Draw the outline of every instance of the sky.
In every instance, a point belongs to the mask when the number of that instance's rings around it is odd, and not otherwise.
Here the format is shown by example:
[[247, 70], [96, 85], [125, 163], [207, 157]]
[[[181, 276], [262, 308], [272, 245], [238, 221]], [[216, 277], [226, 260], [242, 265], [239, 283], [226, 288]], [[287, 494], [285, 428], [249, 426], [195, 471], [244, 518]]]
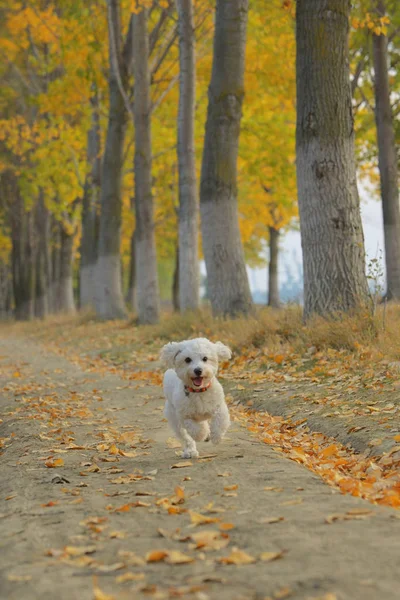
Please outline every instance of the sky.
[[[376, 198], [372, 198], [366, 190], [360, 189], [361, 209], [361, 213], [363, 225], [367, 265], [370, 260], [376, 258], [380, 261], [383, 268], [384, 258], [384, 248], [383, 229], [382, 210], [380, 200]], [[280, 285], [286, 281], [288, 269], [291, 271], [296, 279], [299, 277], [299, 265], [301, 265], [302, 259], [301, 243], [299, 231], [289, 231], [281, 237], [280, 245], [279, 272]], [[267, 285], [267, 266], [255, 269], [248, 269], [250, 285], [253, 292], [256, 290], [266, 293]], [[384, 280], [380, 284], [384, 286]]]

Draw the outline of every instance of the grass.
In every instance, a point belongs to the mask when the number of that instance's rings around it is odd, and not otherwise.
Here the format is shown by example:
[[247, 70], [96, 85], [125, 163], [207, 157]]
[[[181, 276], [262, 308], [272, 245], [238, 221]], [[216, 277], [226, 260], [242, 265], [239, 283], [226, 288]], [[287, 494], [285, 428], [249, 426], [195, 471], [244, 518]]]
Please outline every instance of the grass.
[[127, 352], [130, 347], [145, 350], [157, 347], [168, 341], [199, 337], [207, 337], [215, 341], [219, 339], [230, 345], [237, 354], [246, 354], [253, 349], [263, 349], [271, 353], [289, 353], [304, 354], [312, 349], [323, 352], [330, 349], [357, 353], [371, 351], [376, 358], [396, 361], [400, 359], [400, 305], [390, 304], [385, 308], [379, 307], [375, 315], [362, 311], [352, 314], [337, 314], [334, 318], [326, 319], [316, 316], [304, 324], [300, 307], [291, 305], [281, 309], [260, 308], [253, 317], [230, 320], [213, 318], [208, 309], [182, 315], [165, 311], [159, 324], [138, 327], [133, 320], [107, 322], [97, 321], [92, 313], [86, 312], [73, 316], [55, 316], [47, 318], [44, 328], [42, 320], [29, 323], [7, 323], [2, 326], [11, 333], [22, 333], [46, 340], [52, 339], [58, 343], [82, 342], [86, 340], [102, 351], [107, 351], [116, 346]]

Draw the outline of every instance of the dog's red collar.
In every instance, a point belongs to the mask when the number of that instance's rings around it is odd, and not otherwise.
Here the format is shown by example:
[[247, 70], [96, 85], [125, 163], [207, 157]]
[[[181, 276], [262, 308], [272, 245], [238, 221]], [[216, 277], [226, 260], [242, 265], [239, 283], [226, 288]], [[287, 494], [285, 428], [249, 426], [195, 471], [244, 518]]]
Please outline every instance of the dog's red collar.
[[188, 396], [188, 394], [193, 392], [195, 393], [199, 393], [207, 391], [210, 388], [211, 384], [211, 380], [206, 386], [199, 388], [192, 388], [188, 386], [185, 386], [185, 392]]

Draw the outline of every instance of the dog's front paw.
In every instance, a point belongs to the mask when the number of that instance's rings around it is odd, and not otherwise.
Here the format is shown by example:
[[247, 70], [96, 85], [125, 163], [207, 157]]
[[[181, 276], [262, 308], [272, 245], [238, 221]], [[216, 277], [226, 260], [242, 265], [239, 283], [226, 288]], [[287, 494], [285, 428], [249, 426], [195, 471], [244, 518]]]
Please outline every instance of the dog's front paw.
[[189, 458], [196, 458], [199, 456], [199, 452], [195, 449], [185, 449], [182, 453], [182, 458], [188, 459]]

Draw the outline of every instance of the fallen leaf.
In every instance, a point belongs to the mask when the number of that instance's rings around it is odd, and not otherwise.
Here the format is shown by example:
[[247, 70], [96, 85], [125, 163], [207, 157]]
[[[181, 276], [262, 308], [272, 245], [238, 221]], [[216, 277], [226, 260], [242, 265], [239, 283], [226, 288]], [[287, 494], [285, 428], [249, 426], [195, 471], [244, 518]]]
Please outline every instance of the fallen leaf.
[[302, 498], [298, 498], [293, 500], [283, 502], [279, 505], [282, 506], [288, 506], [295, 505], [303, 503], [303, 499]]
[[17, 494], [12, 494], [6, 497], [5, 498], [6, 502], [7, 501], [11, 500], [17, 497]]
[[225, 531], [233, 529], [235, 526], [234, 524], [230, 523], [220, 523], [219, 525], [219, 529], [223, 531]]
[[192, 466], [194, 464], [190, 461], [181, 461], [183, 462], [177, 463], [175, 464], [170, 467], [172, 469], [179, 468], [183, 468]]
[[72, 556], [80, 556], [86, 554], [90, 554], [95, 553], [97, 549], [95, 545], [92, 545], [88, 546], [66, 546], [64, 547], [64, 551], [67, 555]]
[[115, 600], [115, 596], [104, 593], [98, 586], [97, 584], [97, 580], [94, 576], [93, 589], [93, 596], [94, 600]]
[[60, 467], [64, 465], [64, 461], [62, 458], [52, 459], [53, 458], [49, 459], [44, 463], [47, 468], [55, 468]]
[[13, 574], [9, 574], [7, 577], [8, 580], [12, 582], [23, 582], [30, 581], [32, 578], [32, 576], [28, 575], [21, 575]]
[[112, 531], [110, 532], [109, 533], [109, 538], [114, 539], [123, 539], [126, 537], [126, 533], [125, 533], [121, 531]]
[[373, 447], [375, 447], [381, 445], [383, 441], [381, 438], [377, 438], [372, 440], [368, 443], [368, 446]]
[[259, 559], [263, 561], [264, 562], [268, 562], [273, 561], [279, 559], [283, 557], [286, 551], [282, 550], [283, 551], [273, 552], [264, 552], [260, 554]]
[[273, 599], [276, 600], [282, 600], [292, 595], [293, 591], [292, 589], [288, 587], [283, 587], [285, 588], [282, 588], [273, 593]]
[[220, 521], [220, 519], [216, 517], [209, 517], [201, 514], [194, 511], [188, 510], [192, 525], [197, 525], [215, 523]]
[[50, 501], [48, 502], [40, 505], [43, 507], [51, 507], [55, 506], [59, 504], [58, 501]]
[[263, 524], [272, 524], [280, 522], [285, 520], [285, 518], [281, 516], [279, 517], [266, 517], [259, 520], [258, 523]]
[[267, 486], [262, 489], [265, 491], [269, 491], [280, 492], [284, 491], [284, 488], [277, 487], [271, 486]]
[[181, 443], [177, 440], [174, 438], [170, 437], [166, 440], [166, 444], [168, 448], [174, 449], [181, 448]]
[[144, 579], [146, 574], [142, 573], [136, 573], [128, 572], [124, 574], [117, 576], [115, 580], [117, 584], [118, 583], [124, 583], [130, 581], [139, 581]]
[[169, 564], [182, 564], [194, 562], [195, 559], [179, 551], [174, 550], [170, 550], [165, 558], [165, 562]]
[[224, 486], [224, 490], [227, 491], [231, 491], [236, 490], [238, 489], [238, 485], [237, 484], [233, 484], [235, 485]]
[[98, 465], [94, 464], [89, 467], [88, 468], [86, 472], [91, 473], [95, 473], [100, 472], [100, 467]]
[[231, 476], [231, 472], [221, 472], [223, 473], [218, 473], [218, 477], [227, 477]]
[[256, 562], [256, 559], [252, 556], [241, 550], [237, 548], [233, 548], [231, 554], [228, 556], [217, 559], [220, 563], [227, 564], [241, 565], [250, 564]]
[[360, 519], [364, 519], [374, 514], [374, 512], [368, 509], [353, 509], [343, 513], [337, 513], [330, 515], [325, 518], [325, 523], [331, 524], [337, 521], [344, 520]]
[[121, 569], [125, 568], [125, 563], [121, 562], [117, 563], [116, 563], [109, 565], [101, 565], [97, 567], [96, 566], [96, 571], [98, 571], [101, 573], [107, 573], [114, 572]]
[[146, 562], [160, 562], [164, 560], [168, 554], [168, 551], [164, 550], [153, 550], [155, 551], [148, 552], [145, 557]]

